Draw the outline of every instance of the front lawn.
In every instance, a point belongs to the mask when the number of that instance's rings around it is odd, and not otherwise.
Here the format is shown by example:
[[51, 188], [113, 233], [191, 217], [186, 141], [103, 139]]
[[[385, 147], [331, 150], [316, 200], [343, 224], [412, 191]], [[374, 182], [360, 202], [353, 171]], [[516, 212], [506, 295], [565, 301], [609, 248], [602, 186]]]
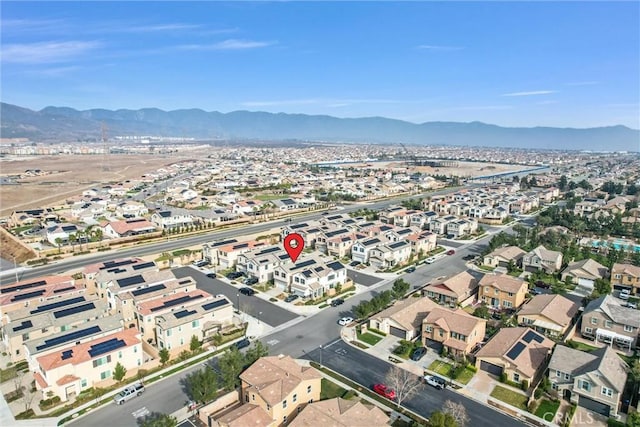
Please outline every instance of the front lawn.
[[428, 369], [441, 375], [449, 378], [452, 367], [452, 365], [448, 363], [437, 360], [436, 359], [428, 368]]
[[455, 380], [460, 383], [464, 384], [468, 384], [475, 374], [475, 372], [469, 368], [465, 368], [459, 375]]
[[559, 407], [560, 403], [559, 401], [551, 401], [544, 399], [540, 404], [536, 410], [535, 415], [547, 421], [553, 420], [557, 411]]
[[496, 385], [492, 392], [490, 396], [495, 398], [501, 401], [526, 411], [527, 409], [527, 396], [516, 392], [510, 389], [503, 387], [499, 385]]
[[362, 341], [372, 346], [373, 346], [382, 340], [383, 338], [377, 335], [371, 334], [373, 333], [366, 333], [362, 334], [358, 333], [357, 336], [358, 340]]
[[336, 384], [322, 377], [321, 382], [321, 393], [320, 398], [321, 400], [330, 399], [338, 397], [341, 397], [348, 391]]

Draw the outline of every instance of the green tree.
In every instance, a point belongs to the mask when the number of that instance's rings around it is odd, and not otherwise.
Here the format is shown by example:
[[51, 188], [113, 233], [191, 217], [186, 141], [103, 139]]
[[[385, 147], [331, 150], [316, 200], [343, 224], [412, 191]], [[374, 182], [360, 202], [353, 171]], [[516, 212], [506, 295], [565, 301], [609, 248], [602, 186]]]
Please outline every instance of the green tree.
[[219, 362], [222, 384], [227, 391], [230, 391], [236, 388], [239, 384], [239, 376], [243, 369], [244, 365], [244, 358], [243, 356], [236, 347], [233, 346], [228, 350], [219, 358]]
[[633, 362], [629, 367], [629, 378], [632, 383], [633, 390], [632, 394], [633, 396], [637, 395], [638, 391], [640, 388], [640, 359], [636, 358]]
[[483, 319], [487, 319], [490, 317], [489, 310], [485, 303], [483, 303], [473, 311], [473, 316], [478, 317]]
[[599, 296], [604, 295], [611, 293], [611, 286], [609, 282], [605, 279], [600, 278], [595, 280], [593, 293], [596, 298]]
[[457, 423], [454, 418], [450, 414], [446, 414], [441, 411], [433, 411], [429, 419], [429, 425], [432, 427], [459, 427]]
[[58, 248], [58, 253], [61, 253], [61, 248], [63, 241], [62, 239], [58, 237], [58, 238], [55, 239], [55, 242]]
[[170, 358], [170, 354], [168, 350], [165, 348], [164, 348], [159, 351], [159, 353], [160, 361], [162, 366], [165, 366], [167, 362], [168, 362]]
[[209, 366], [207, 366], [202, 369], [192, 372], [185, 378], [184, 383], [187, 393], [193, 401], [204, 404], [212, 400], [216, 397], [219, 386], [218, 383], [218, 378], [214, 370]]
[[630, 427], [640, 427], [640, 412], [631, 412], [628, 414], [627, 421], [627, 426]]
[[408, 291], [410, 288], [410, 284], [405, 281], [406, 280], [400, 279], [398, 279], [394, 281], [394, 283], [392, 289], [393, 294], [395, 298], [400, 298], [404, 296]]
[[139, 422], [139, 427], [176, 427], [178, 423], [178, 419], [170, 415], [158, 413], [152, 413]]
[[127, 372], [127, 370], [119, 361], [115, 366], [114, 370], [113, 377], [117, 382], [121, 382], [124, 378]]
[[196, 352], [201, 348], [202, 344], [201, 342], [196, 335], [192, 335], [190, 343], [190, 351], [192, 352]]
[[561, 191], [565, 191], [566, 187], [567, 189], [568, 181], [566, 175], [562, 175], [558, 183], [558, 187]]
[[245, 366], [249, 366], [262, 357], [268, 356], [269, 352], [268, 347], [264, 345], [261, 341], [254, 341], [253, 345], [246, 351], [245, 356]]

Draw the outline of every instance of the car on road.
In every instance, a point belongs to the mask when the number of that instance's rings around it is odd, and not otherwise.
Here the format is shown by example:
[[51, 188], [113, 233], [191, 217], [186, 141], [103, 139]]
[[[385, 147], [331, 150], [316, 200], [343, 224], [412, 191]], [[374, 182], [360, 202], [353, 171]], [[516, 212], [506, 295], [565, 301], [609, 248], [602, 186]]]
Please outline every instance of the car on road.
[[249, 339], [245, 338], [242, 339], [234, 343], [233, 346], [237, 348], [239, 350], [246, 347], [250, 346], [250, 342]]
[[375, 384], [373, 387], [374, 392], [388, 399], [393, 400], [396, 398], [396, 394], [394, 390], [384, 384], [378, 383], [380, 384]]
[[408, 268], [404, 271], [407, 273], [411, 273], [415, 271], [416, 270], [415, 266], [412, 266]]
[[114, 396], [114, 400], [116, 404], [121, 405], [127, 401], [133, 398], [141, 395], [145, 390], [144, 384], [137, 382], [125, 388], [121, 392]]
[[239, 292], [243, 294], [244, 295], [251, 296], [255, 295], [256, 291], [251, 288], [247, 287], [243, 287], [239, 289]]
[[258, 283], [258, 278], [254, 277], [247, 277], [243, 282], [244, 285], [250, 286]]
[[550, 284], [544, 282], [539, 280], [535, 282], [535, 286], [541, 288], [546, 289], [550, 288]]
[[442, 378], [435, 376], [428, 375], [424, 377], [425, 382], [439, 390], [441, 390], [446, 387], [446, 381]]
[[336, 307], [344, 303], [344, 299], [340, 298], [336, 298], [332, 300], [331, 305], [332, 307]]
[[451, 249], [447, 251], [446, 254], [449, 255], [453, 255], [455, 254], [455, 250], [453, 249]]
[[288, 296], [283, 300], [288, 303], [289, 303], [294, 301], [299, 298], [299, 296], [295, 294], [293, 294]]
[[436, 258], [434, 257], [430, 257], [425, 260], [425, 263], [430, 264], [434, 263], [436, 260]]
[[206, 276], [207, 278], [214, 279], [216, 278], [216, 274], [214, 273], [207, 273]]
[[472, 254], [467, 254], [469, 255], [465, 255], [462, 259], [466, 261], [468, 261], [472, 260], [476, 258], [476, 255]]
[[417, 347], [412, 353], [410, 357], [412, 361], [419, 361], [426, 354], [427, 350], [425, 347]]
[[351, 317], [343, 317], [338, 320], [338, 324], [342, 326], [345, 326], [353, 322], [354, 319]]
[[283, 221], [286, 222], [292, 222], [292, 218], [287, 218]]

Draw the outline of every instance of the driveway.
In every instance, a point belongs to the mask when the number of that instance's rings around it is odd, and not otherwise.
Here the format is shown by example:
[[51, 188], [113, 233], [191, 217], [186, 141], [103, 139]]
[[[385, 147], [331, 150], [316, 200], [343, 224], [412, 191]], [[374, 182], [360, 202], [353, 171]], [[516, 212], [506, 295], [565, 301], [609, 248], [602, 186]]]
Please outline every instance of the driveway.
[[570, 425], [572, 427], [580, 427], [584, 426], [595, 427], [607, 427], [607, 418], [599, 414], [595, 414], [587, 409], [577, 405], [574, 416]]

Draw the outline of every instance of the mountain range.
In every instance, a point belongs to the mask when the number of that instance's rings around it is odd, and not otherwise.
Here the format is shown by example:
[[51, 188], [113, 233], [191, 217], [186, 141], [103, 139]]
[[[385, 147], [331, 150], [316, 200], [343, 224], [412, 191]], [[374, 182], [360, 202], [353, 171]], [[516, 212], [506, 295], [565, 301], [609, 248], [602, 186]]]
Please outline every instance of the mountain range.
[[316, 115], [237, 111], [226, 113], [196, 109], [165, 111], [156, 108], [109, 110], [104, 109], [78, 110], [66, 107], [49, 107], [36, 111], [5, 103], [0, 103], [0, 138], [28, 138], [33, 141], [59, 141], [100, 140], [103, 123], [107, 127], [109, 136], [123, 135], [151, 135], [195, 138], [199, 140], [223, 139], [228, 140], [296, 140], [364, 143], [405, 143], [409, 144], [475, 146], [606, 151], [640, 151], [640, 131], [620, 125], [579, 129], [546, 127], [505, 127], [479, 122], [462, 123], [456, 122], [427, 122], [419, 124], [384, 117], [340, 118], [323, 115]]

